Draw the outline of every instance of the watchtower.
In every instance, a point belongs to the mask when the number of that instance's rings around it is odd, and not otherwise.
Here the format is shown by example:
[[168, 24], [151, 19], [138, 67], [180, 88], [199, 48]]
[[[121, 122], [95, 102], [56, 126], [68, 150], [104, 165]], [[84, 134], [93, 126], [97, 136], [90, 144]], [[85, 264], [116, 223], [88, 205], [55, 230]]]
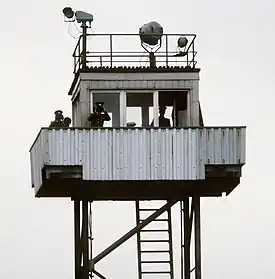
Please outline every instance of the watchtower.
[[[141, 27], [139, 34], [88, 34], [87, 29], [93, 18], [90, 14], [65, 8], [64, 13], [67, 18], [76, 20], [82, 24], [83, 31], [74, 51], [74, 79], [69, 90], [72, 102], [72, 128], [64, 127], [52, 127], [42, 128], [30, 150], [32, 183], [36, 197], [56, 197], [71, 198], [74, 204], [75, 250], [75, 279], [87, 279], [93, 274], [101, 278], [106, 278], [95, 269], [98, 262], [134, 235], [137, 234], [138, 278], [142, 279], [151, 274], [168, 276], [160, 278], [174, 279], [174, 259], [172, 239], [171, 207], [180, 202], [181, 224], [181, 278], [190, 279], [193, 271], [196, 279], [201, 279], [201, 252], [200, 201], [201, 197], [220, 197], [223, 193], [230, 194], [240, 181], [242, 167], [245, 163], [245, 127], [205, 127], [199, 101], [199, 71], [197, 67], [195, 46], [196, 34], [165, 34], [159, 24], [154, 21]], [[109, 247], [94, 257], [91, 252], [92, 237], [88, 221], [92, 202], [101, 200], [126, 201], [134, 201], [136, 208], [136, 226]], [[111, 119], [102, 125], [92, 125], [88, 120], [91, 113], [100, 103]], [[194, 246], [195, 266], [190, 265], [191, 249], [191, 234], [194, 229]], [[151, 208], [150, 201], [163, 201], [161, 208]], [[167, 114], [161, 117], [158, 112], [164, 110]]]

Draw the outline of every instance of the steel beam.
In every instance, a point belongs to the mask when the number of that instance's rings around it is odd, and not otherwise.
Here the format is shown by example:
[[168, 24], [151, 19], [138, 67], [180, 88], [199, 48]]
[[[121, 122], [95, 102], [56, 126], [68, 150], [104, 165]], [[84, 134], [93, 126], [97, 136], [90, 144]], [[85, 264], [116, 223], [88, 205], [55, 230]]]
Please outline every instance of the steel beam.
[[200, 211], [200, 197], [196, 197], [192, 199], [194, 200], [194, 205], [195, 223], [195, 279], [201, 279], [201, 230]]
[[[142, 279], [142, 271], [141, 254], [141, 248], [140, 237], [140, 233], [137, 233], [137, 253], [138, 251], [137, 255], [138, 259], [137, 258], [138, 262], [138, 279]], [[136, 203], [136, 224], [138, 225], [140, 223], [139, 220], [139, 201], [134, 202]]]
[[[101, 279], [108, 279], [105, 277], [100, 273], [94, 269], [91, 269], [92, 273], [93, 273]], [[92, 276], [91, 275], [91, 277], [92, 277]]]
[[189, 197], [187, 198], [185, 198], [183, 202], [184, 204], [184, 279], [190, 279], [190, 233], [191, 229], [190, 227], [189, 208]]
[[[99, 254], [93, 259], [89, 260], [89, 240], [92, 236], [91, 231], [89, 236], [89, 227], [88, 220], [89, 214], [88, 201], [74, 201], [74, 221], [75, 243], [75, 279], [88, 279], [92, 272], [93, 273], [102, 279], [106, 279], [104, 276], [94, 269], [95, 264], [105, 257], [137, 233], [138, 233], [146, 226], [166, 211], [170, 212], [171, 207], [178, 201], [169, 201], [163, 206], [119, 239]], [[184, 234], [182, 237], [182, 245], [184, 241], [184, 244], [182, 247], [184, 258], [182, 254], [182, 274], [181, 278], [190, 279], [191, 275], [190, 273], [194, 270], [195, 274], [195, 279], [201, 279], [201, 235], [200, 212], [200, 197], [192, 197], [191, 210], [189, 210], [190, 204], [190, 198], [185, 198], [183, 202], [181, 202], [181, 211], [184, 218], [181, 218], [182, 230]], [[195, 238], [195, 266], [191, 271], [190, 264], [190, 254], [191, 234], [193, 225], [194, 226]], [[81, 216], [82, 218], [82, 225], [80, 229]], [[90, 252], [90, 258], [91, 256], [91, 250]]]
[[168, 230], [169, 234], [172, 234], [169, 237], [169, 247], [170, 261], [170, 265], [171, 279], [174, 279], [174, 262], [173, 257], [174, 259], [173, 251], [172, 230], [172, 224], [171, 222], [172, 218], [171, 213], [171, 209], [170, 207], [167, 211], [168, 215]]
[[82, 237], [81, 242], [82, 242], [83, 262], [82, 275], [82, 279], [89, 279], [89, 252], [88, 225], [88, 201], [82, 201]]
[[75, 240], [74, 244], [75, 248], [75, 279], [77, 279], [80, 277], [81, 265], [81, 252], [80, 233], [80, 201], [74, 201], [74, 234]]

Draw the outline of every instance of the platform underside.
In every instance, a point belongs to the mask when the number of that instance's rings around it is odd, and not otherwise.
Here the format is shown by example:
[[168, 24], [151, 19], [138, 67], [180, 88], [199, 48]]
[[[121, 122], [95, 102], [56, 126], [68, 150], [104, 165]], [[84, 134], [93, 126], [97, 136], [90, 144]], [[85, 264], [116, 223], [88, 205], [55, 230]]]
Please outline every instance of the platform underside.
[[45, 167], [42, 172], [43, 174], [43, 183], [35, 197], [68, 197], [73, 199], [90, 200], [141, 200], [163, 200], [172, 199], [181, 200], [188, 196], [220, 196], [224, 193], [228, 194], [232, 192], [236, 186], [240, 183], [241, 171], [241, 166], [229, 166], [225, 167], [209, 166], [206, 169], [206, 180], [157, 180], [143, 181], [139, 180], [123, 181], [99, 181], [83, 180], [81, 177], [81, 170], [79, 167], [67, 168], [58, 167], [58, 169], [54, 167]]

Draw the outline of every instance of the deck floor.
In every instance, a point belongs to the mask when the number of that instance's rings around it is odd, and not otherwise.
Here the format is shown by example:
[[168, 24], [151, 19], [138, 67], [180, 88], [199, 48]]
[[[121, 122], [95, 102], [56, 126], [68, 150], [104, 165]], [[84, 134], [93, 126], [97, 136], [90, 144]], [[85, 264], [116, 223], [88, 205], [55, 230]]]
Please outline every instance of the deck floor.
[[192, 196], [211, 197], [220, 196], [224, 193], [229, 194], [233, 191], [240, 182], [240, 165], [234, 172], [226, 173], [218, 169], [214, 171], [210, 168], [206, 173], [206, 180], [176, 180], [139, 181], [135, 180], [131, 181], [98, 181], [84, 180], [80, 177], [76, 178], [64, 177], [56, 175], [52, 176], [45, 175], [45, 171], [44, 169], [43, 183], [36, 195], [36, 197], [66, 197], [68, 198], [95, 201], [104, 200], [124, 201], [131, 200], [166, 200], [170, 199], [181, 200], [188, 196]]

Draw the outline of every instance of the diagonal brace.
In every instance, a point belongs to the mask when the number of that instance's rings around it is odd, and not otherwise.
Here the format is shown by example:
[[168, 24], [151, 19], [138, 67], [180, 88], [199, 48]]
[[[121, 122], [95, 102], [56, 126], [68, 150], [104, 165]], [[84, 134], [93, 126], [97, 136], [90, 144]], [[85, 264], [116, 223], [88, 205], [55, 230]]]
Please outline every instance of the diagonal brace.
[[[91, 270], [93, 274], [94, 273], [96, 275], [101, 279], [108, 279], [105, 277], [97, 271], [94, 269]], [[92, 276], [91, 277], [92, 279]]]
[[107, 248], [94, 258], [95, 259], [90, 260], [90, 269], [93, 269], [93, 266], [121, 245], [129, 239], [134, 235], [139, 232], [147, 225], [158, 217], [173, 206], [178, 201], [168, 201], [167, 203], [147, 218], [119, 239], [114, 243]]

